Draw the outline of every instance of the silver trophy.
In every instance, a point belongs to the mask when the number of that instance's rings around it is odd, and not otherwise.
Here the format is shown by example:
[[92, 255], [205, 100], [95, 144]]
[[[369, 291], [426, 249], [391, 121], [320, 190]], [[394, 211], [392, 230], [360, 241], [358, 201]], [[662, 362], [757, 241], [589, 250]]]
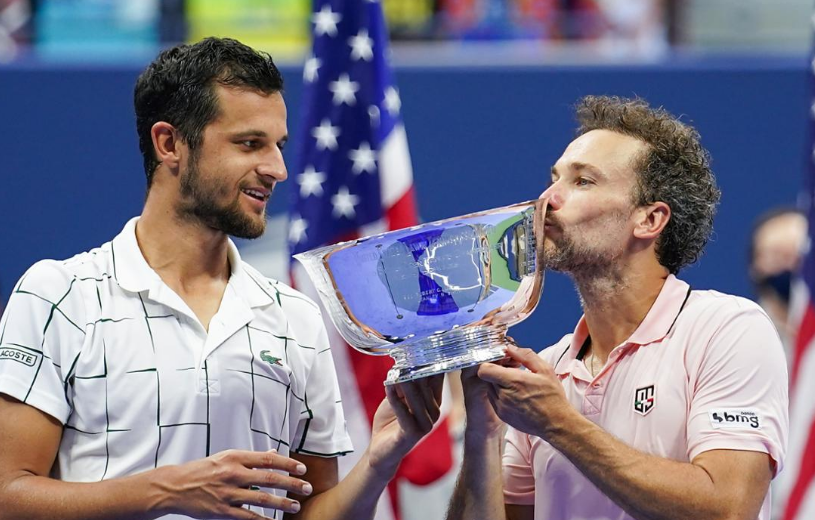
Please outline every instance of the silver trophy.
[[535, 200], [434, 222], [324, 247], [294, 255], [304, 266], [333, 322], [344, 339], [353, 347], [367, 354], [392, 356], [395, 360], [384, 384], [394, 384], [504, 358], [507, 344], [506, 334], [508, 327], [526, 318], [537, 307], [543, 284], [543, 243], [546, 200]]

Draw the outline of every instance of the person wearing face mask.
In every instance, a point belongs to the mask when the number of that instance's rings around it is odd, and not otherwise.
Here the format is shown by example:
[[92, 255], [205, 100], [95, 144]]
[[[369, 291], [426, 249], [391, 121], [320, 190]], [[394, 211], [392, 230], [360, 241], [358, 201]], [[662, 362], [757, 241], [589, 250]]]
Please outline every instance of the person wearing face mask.
[[779, 207], [767, 211], [757, 219], [752, 229], [749, 253], [749, 273], [759, 305], [767, 312], [777, 329], [789, 357], [795, 332], [789, 318], [789, 311], [792, 277], [799, 268], [807, 231], [807, 219], [800, 210], [790, 207]]

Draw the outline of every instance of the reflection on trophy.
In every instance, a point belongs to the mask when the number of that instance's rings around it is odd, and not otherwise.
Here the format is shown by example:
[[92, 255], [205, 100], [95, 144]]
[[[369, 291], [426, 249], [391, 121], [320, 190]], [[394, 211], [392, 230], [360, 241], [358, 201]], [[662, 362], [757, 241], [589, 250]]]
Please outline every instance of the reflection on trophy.
[[350, 345], [364, 353], [391, 356], [397, 361], [388, 374], [386, 384], [406, 381], [500, 359], [505, 355], [507, 327], [528, 317], [538, 303], [543, 285], [543, 240], [546, 200], [535, 200], [430, 223], [316, 249], [294, 256], [304, 265], [337, 329]]

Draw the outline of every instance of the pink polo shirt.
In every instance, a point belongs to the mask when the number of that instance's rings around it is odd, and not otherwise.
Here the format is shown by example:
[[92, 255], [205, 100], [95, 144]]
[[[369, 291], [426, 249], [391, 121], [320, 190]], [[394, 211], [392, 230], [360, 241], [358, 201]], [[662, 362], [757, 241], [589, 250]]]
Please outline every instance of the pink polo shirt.
[[[554, 366], [569, 400], [584, 416], [636, 450], [687, 463], [704, 451], [718, 449], [746, 450], [767, 453], [774, 461], [776, 474], [781, 470], [788, 436], [788, 388], [786, 362], [779, 337], [766, 314], [750, 300], [713, 291], [689, 291], [689, 285], [670, 275], [651, 309], [629, 339], [612, 351], [605, 366], [594, 379], [577, 355], [589, 334], [583, 317], [572, 334], [566, 335], [559, 343], [539, 353], [542, 358]], [[624, 519], [632, 518], [602, 493], [560, 453], [543, 440], [509, 428], [503, 461], [504, 495], [507, 504], [535, 505], [535, 520]], [[758, 519], [770, 519], [770, 496], [768, 492]]]

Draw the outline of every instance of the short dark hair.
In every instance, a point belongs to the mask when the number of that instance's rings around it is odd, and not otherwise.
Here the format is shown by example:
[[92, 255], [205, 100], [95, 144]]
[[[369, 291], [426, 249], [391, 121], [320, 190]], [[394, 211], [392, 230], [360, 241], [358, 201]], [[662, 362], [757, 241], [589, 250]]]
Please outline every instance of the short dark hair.
[[612, 131], [639, 139], [648, 145], [646, 152], [636, 159], [633, 166], [637, 176], [637, 185], [632, 195], [635, 206], [644, 206], [661, 200], [671, 208], [670, 220], [656, 242], [657, 260], [673, 274], [699, 258], [712, 232], [713, 220], [721, 194], [710, 166], [710, 155], [700, 144], [700, 134], [692, 127], [685, 124], [662, 108], [653, 108], [645, 101], [639, 98], [630, 99], [613, 96], [585, 96], [576, 105], [576, 116], [579, 124], [578, 135], [599, 129]]
[[164, 121], [174, 126], [192, 151], [198, 150], [202, 142], [204, 127], [218, 116], [219, 110], [215, 84], [241, 88], [247, 88], [268, 94], [283, 91], [283, 77], [269, 54], [253, 49], [233, 39], [211, 37], [191, 45], [180, 45], [161, 52], [139, 77], [134, 88], [134, 99], [137, 131], [149, 190], [155, 171], [159, 164], [153, 148], [151, 129], [156, 122]]

